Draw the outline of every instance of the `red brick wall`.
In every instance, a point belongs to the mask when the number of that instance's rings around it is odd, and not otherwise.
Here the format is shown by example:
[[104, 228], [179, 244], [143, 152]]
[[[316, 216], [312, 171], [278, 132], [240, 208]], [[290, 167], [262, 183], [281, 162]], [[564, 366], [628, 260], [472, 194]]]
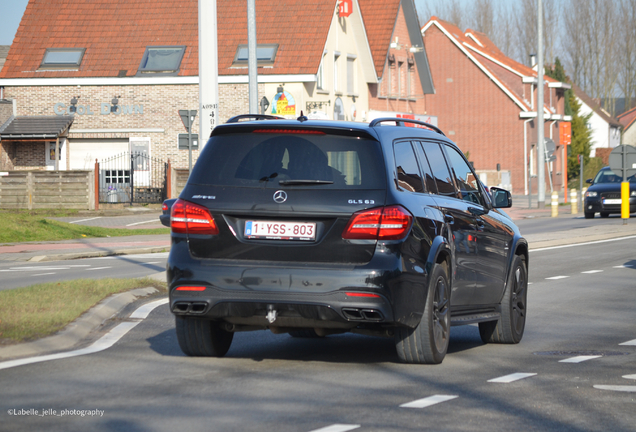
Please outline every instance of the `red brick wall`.
[[[410, 40], [402, 6], [400, 7], [391, 41], [395, 41], [396, 36], [399, 44], [403, 46], [399, 49], [389, 48], [389, 54], [395, 58], [394, 62], [386, 61], [380, 84], [369, 86], [369, 110], [391, 111], [421, 114], [434, 114], [426, 112], [426, 107], [422, 89], [417, 69], [413, 63], [410, 79], [411, 83], [411, 95], [406, 94], [408, 75], [408, 60], [413, 58], [413, 54], [409, 52]], [[401, 79], [402, 94], [398, 94], [398, 78]], [[400, 62], [402, 66], [402, 73], [400, 77], [397, 72]]]
[[[524, 151], [524, 121], [518, 116], [522, 109], [507, 95], [481, 70], [447, 37], [433, 24], [426, 32], [424, 39], [427, 54], [436, 91], [435, 95], [425, 95], [425, 102], [428, 113], [438, 117], [438, 124], [451, 140], [455, 141], [464, 152], [469, 152], [477, 170], [495, 170], [500, 163], [500, 170], [511, 170], [511, 178], [514, 194], [524, 193], [525, 156]], [[537, 141], [533, 120], [527, 128], [527, 139], [528, 147]], [[555, 167], [562, 166], [562, 161], [556, 160], [553, 179], [558, 189], [563, 174], [557, 175], [562, 170]], [[550, 123], [546, 123], [546, 136], [550, 136]], [[553, 134], [558, 139], [558, 131], [555, 124]]]

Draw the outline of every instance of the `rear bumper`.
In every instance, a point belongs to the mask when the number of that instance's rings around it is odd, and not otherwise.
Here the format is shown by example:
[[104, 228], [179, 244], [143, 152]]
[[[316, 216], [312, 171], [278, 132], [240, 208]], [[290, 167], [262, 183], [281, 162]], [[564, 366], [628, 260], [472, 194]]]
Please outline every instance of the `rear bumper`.
[[[167, 271], [169, 289], [170, 309], [175, 315], [207, 318], [238, 325], [266, 327], [325, 328], [352, 328], [362, 324], [375, 324], [416, 326], [420, 321], [426, 296], [427, 278], [423, 262], [418, 265], [419, 272], [408, 273], [398, 254], [385, 249], [385, 253], [376, 254], [368, 265], [358, 266], [308, 265], [285, 263], [201, 259], [193, 258], [188, 252], [186, 242], [174, 242], [170, 254]], [[185, 286], [206, 287], [200, 291], [185, 291], [176, 289]], [[272, 322], [267, 318], [270, 311], [276, 311], [276, 319]]]

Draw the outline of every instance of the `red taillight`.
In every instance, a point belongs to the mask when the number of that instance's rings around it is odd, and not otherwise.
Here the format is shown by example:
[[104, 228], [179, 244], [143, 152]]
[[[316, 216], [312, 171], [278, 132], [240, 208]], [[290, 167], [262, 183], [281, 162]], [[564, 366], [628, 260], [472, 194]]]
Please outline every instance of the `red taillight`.
[[355, 213], [350, 220], [342, 235], [343, 239], [366, 239], [389, 240], [396, 240], [404, 238], [411, 226], [413, 217], [407, 210], [400, 206], [387, 206], [389, 207], [376, 208]]
[[171, 211], [171, 226], [172, 232], [178, 233], [215, 235], [219, 234], [218, 228], [213, 218], [207, 208], [184, 200], [178, 199], [173, 205]]
[[176, 288], [177, 291], [203, 291], [207, 288], [204, 286], [181, 286]]

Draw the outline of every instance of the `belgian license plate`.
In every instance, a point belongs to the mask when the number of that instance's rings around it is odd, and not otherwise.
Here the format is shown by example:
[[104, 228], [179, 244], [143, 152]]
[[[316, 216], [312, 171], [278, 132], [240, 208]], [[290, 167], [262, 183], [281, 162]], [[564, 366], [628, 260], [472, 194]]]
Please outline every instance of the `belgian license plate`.
[[244, 234], [246, 238], [251, 239], [289, 240], [297, 240], [310, 241], [315, 240], [316, 223], [289, 222], [271, 221], [246, 221]]
[[604, 199], [603, 202], [603, 204], [621, 204], [622, 202], [622, 200], [620, 199]]

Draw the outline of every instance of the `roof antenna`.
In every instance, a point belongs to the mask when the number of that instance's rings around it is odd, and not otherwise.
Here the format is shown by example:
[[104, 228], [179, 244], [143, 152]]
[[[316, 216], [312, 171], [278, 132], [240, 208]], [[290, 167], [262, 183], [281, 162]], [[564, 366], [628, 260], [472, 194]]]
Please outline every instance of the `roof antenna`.
[[304, 115], [302, 109], [300, 115], [297, 119], [298, 121], [303, 122], [308, 120], [309, 119], [305, 116]]

